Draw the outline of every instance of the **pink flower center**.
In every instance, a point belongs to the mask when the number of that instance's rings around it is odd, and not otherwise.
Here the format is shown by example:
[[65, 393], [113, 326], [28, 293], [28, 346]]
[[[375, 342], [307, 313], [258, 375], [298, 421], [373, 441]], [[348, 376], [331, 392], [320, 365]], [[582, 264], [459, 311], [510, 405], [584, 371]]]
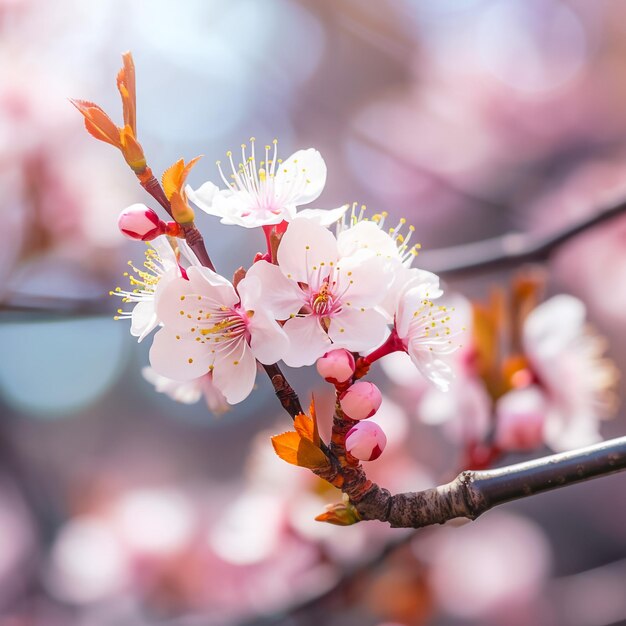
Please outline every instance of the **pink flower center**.
[[222, 342], [232, 340], [238, 340], [242, 338], [249, 342], [250, 338], [249, 322], [254, 312], [244, 310], [238, 305], [232, 308], [223, 307], [220, 311], [211, 313], [211, 325], [199, 328], [199, 334], [207, 340], [217, 342]]
[[329, 281], [325, 280], [317, 291], [311, 291], [309, 297], [309, 305], [312, 311], [316, 316], [323, 317], [331, 317], [341, 310], [341, 302], [332, 291]]

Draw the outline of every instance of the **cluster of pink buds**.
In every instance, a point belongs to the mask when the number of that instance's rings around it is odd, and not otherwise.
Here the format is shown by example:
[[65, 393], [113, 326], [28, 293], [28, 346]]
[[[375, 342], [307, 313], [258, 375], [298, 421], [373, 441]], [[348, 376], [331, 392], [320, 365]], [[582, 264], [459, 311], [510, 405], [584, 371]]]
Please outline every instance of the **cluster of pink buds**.
[[142, 241], [151, 241], [162, 235], [177, 236], [180, 234], [180, 227], [178, 223], [173, 221], [169, 222], [162, 221], [155, 211], [143, 204], [138, 203], [128, 207], [120, 213], [118, 220], [118, 226], [121, 233], [130, 239]]
[[382, 396], [377, 386], [370, 382], [362, 381], [350, 383], [356, 372], [356, 362], [352, 353], [344, 349], [337, 349], [327, 353], [319, 359], [316, 364], [318, 372], [326, 381], [335, 385], [339, 393], [338, 399], [342, 410], [345, 416], [358, 422], [347, 433], [345, 443], [347, 451], [354, 457], [363, 461], [371, 461], [377, 459], [382, 453], [386, 445], [386, 436], [380, 427], [376, 423], [362, 421], [373, 416], [381, 406]]

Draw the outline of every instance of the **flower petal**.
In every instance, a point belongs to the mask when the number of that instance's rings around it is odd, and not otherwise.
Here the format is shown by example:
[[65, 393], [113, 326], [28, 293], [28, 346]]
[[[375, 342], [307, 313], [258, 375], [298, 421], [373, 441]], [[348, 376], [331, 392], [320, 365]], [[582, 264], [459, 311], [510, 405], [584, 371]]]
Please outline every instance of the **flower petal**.
[[556, 357], [581, 335], [586, 313], [584, 304], [578, 299], [570, 295], [560, 294], [549, 299], [538, 306], [529, 314], [525, 321], [523, 331], [524, 348], [532, 355], [536, 355], [540, 359]]
[[386, 318], [379, 312], [374, 309], [369, 309], [350, 307], [345, 307], [331, 320], [328, 332], [329, 336], [337, 347], [342, 347], [348, 350], [357, 352], [370, 351], [383, 343], [389, 334]]
[[439, 358], [432, 352], [426, 349], [418, 350], [411, 344], [408, 345], [408, 353], [411, 359], [420, 372], [434, 384], [440, 391], [448, 391], [451, 382], [454, 378], [454, 373], [450, 365], [443, 360]]
[[206, 345], [192, 340], [185, 340], [183, 336], [165, 326], [155, 335], [150, 352], [150, 364], [159, 375], [178, 381], [185, 381], [197, 378], [207, 373], [214, 360], [214, 355]]
[[157, 392], [165, 394], [173, 400], [186, 404], [192, 404], [197, 402], [202, 395], [202, 390], [200, 384], [200, 379], [196, 379], [189, 381], [176, 381], [160, 375], [152, 367], [144, 367], [142, 370], [143, 377], [154, 386]]
[[215, 360], [213, 372], [213, 383], [225, 397], [229, 404], [235, 404], [245, 399], [253, 389], [257, 370], [256, 361], [246, 341], [242, 339], [234, 344], [231, 350], [223, 350], [218, 353]]
[[400, 260], [397, 244], [388, 233], [384, 231], [373, 221], [361, 221], [354, 225], [341, 231], [337, 238], [339, 251], [342, 256], [347, 256], [352, 255], [361, 250], [367, 250], [375, 254], [378, 254], [388, 258], [395, 258]]
[[156, 251], [161, 261], [164, 270], [167, 270], [178, 267], [178, 261], [171, 245], [165, 236], [159, 236], [150, 242], [150, 246]]
[[283, 320], [298, 312], [304, 303], [305, 299], [304, 294], [296, 282], [285, 277], [278, 266], [269, 263], [265, 261], [258, 261], [249, 269], [244, 279], [239, 283], [238, 287], [243, 307], [247, 310], [257, 311], [261, 306], [271, 312], [277, 320]]
[[288, 365], [292, 367], [299, 367], [307, 365], [311, 365], [328, 350], [331, 345], [331, 341], [320, 325], [316, 317], [312, 315], [301, 317], [296, 317], [287, 321], [283, 327], [289, 339], [289, 348], [283, 360]]
[[290, 217], [290, 212], [284, 205], [277, 209], [269, 209], [260, 203], [258, 198], [245, 191], [220, 191], [216, 196], [213, 203], [213, 209], [216, 214], [222, 216], [221, 222], [225, 224], [242, 226], [248, 228], [253, 228], [265, 225], [277, 224], [283, 221], [286, 217]]
[[337, 245], [335, 238], [329, 230], [310, 220], [302, 218], [295, 218], [289, 225], [281, 241], [277, 255], [280, 268], [287, 278], [296, 281], [318, 286], [330, 271], [331, 263], [335, 264], [338, 258]]
[[309, 219], [323, 226], [329, 226], [335, 223], [342, 218], [349, 207], [349, 205], [347, 204], [334, 209], [305, 209], [298, 211], [297, 216], [302, 218]]
[[185, 188], [185, 192], [189, 200], [209, 215], [220, 216], [222, 215], [213, 207], [216, 196], [220, 191], [217, 185], [209, 181], [207, 181], [197, 189], [193, 190], [188, 184]]
[[367, 256], [357, 255], [340, 260], [337, 274], [340, 292], [345, 290], [345, 294], [342, 300], [350, 302], [352, 306], [361, 307], [371, 307], [383, 302], [394, 277], [391, 265], [377, 256]]
[[155, 311], [155, 304], [153, 300], [139, 301], [133, 309], [131, 317], [131, 327], [130, 331], [133, 336], [138, 337], [138, 342], [140, 342], [153, 330], [159, 325], [159, 321]]
[[186, 300], [189, 304], [195, 291], [194, 286], [186, 279], [180, 277], [172, 280], [157, 289], [158, 297], [155, 297], [155, 306], [158, 319], [166, 326], [173, 329], [187, 329], [190, 325], [191, 313], [181, 306]]
[[276, 194], [282, 198], [284, 204], [291, 204], [300, 205], [309, 203], [318, 198], [325, 186], [327, 171], [325, 163], [319, 152], [312, 148], [297, 151], [281, 164], [276, 174], [275, 183]]
[[267, 364], [271, 364], [283, 359], [289, 348], [289, 340], [287, 334], [274, 318], [262, 310], [256, 310], [249, 323], [250, 339], [250, 346], [255, 357], [262, 363]]
[[[227, 279], [213, 271], [205, 267], [194, 267], [189, 268], [187, 273], [189, 281], [195, 291], [196, 294], [212, 299], [219, 305], [227, 307], [232, 307], [239, 302], [239, 298], [232, 284]], [[199, 308], [203, 308], [201, 304]]]

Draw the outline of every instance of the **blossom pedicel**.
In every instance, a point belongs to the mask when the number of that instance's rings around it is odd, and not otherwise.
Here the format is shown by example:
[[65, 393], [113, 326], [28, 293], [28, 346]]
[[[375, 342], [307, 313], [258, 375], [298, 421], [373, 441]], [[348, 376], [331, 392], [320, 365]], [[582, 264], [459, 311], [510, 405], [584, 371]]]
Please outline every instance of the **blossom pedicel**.
[[357, 459], [364, 461], [372, 461], [380, 457], [385, 448], [387, 441], [385, 434], [379, 425], [373, 422], [368, 421], [364, 422], [360, 422], [347, 432], [345, 443], [347, 452]]

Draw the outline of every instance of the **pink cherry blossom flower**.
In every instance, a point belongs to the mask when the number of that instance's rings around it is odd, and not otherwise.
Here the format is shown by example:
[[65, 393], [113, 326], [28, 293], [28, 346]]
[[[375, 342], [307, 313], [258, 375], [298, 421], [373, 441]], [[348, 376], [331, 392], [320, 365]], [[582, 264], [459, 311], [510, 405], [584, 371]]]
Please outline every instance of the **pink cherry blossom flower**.
[[599, 432], [599, 420], [610, 416], [614, 405], [612, 389], [618, 375], [613, 364], [603, 356], [606, 347], [604, 341], [585, 326], [585, 306], [579, 299], [568, 295], [558, 295], [541, 304], [527, 316], [523, 330], [523, 342], [525, 351], [531, 367], [546, 395], [548, 404], [544, 434], [546, 443], [555, 450], [565, 450], [591, 444], [601, 439]]
[[359, 251], [349, 256], [341, 256], [336, 239], [330, 231], [309, 219], [297, 218], [291, 222], [281, 241], [278, 251], [278, 266], [259, 260], [247, 274], [258, 278], [262, 286], [262, 296], [264, 304], [278, 320], [287, 320], [283, 327], [290, 340], [289, 348], [283, 359], [287, 365], [295, 367], [312, 364], [332, 347], [358, 352], [372, 349], [383, 342], [388, 333], [386, 316], [375, 307], [383, 301], [392, 278], [390, 268], [377, 257], [366, 251]]
[[157, 316], [164, 326], [156, 335], [150, 353], [151, 366], [161, 375], [179, 381], [193, 380], [212, 372], [213, 382], [231, 405], [246, 399], [253, 387], [257, 369], [256, 362], [273, 363], [280, 359], [288, 346], [287, 335], [263, 307], [257, 306], [260, 289], [259, 280], [254, 277], [246, 277], [238, 285], [238, 293], [229, 281], [207, 268], [192, 267], [187, 271], [188, 279], [176, 278], [167, 284], [157, 302]]
[[191, 381], [178, 381], [159, 375], [152, 367], [143, 367], [142, 372], [143, 377], [152, 384], [157, 392], [163, 393], [173, 400], [185, 404], [196, 404], [203, 396], [209, 410], [215, 415], [220, 415], [229, 410], [229, 406], [224, 396], [213, 382], [212, 372]]
[[[220, 190], [213, 182], [207, 182], [195, 191], [188, 187], [185, 192], [197, 206], [209, 214], [220, 217], [223, 224], [233, 224], [249, 228], [278, 224], [284, 221], [291, 221], [296, 215], [297, 207], [311, 202], [318, 198], [324, 188], [327, 172], [325, 163], [318, 151], [312, 148], [296, 152], [283, 163], [277, 156], [277, 140], [273, 141], [273, 148], [265, 145], [265, 158], [257, 164], [254, 138], [251, 138], [251, 154], [247, 155], [247, 146], [242, 144], [241, 162], [236, 166], [231, 152], [226, 153], [232, 170], [229, 181], [218, 161], [219, 172], [226, 189]], [[318, 220], [325, 225], [331, 224], [341, 217], [348, 206], [344, 206], [330, 211], [311, 209], [301, 211], [299, 215]]]

